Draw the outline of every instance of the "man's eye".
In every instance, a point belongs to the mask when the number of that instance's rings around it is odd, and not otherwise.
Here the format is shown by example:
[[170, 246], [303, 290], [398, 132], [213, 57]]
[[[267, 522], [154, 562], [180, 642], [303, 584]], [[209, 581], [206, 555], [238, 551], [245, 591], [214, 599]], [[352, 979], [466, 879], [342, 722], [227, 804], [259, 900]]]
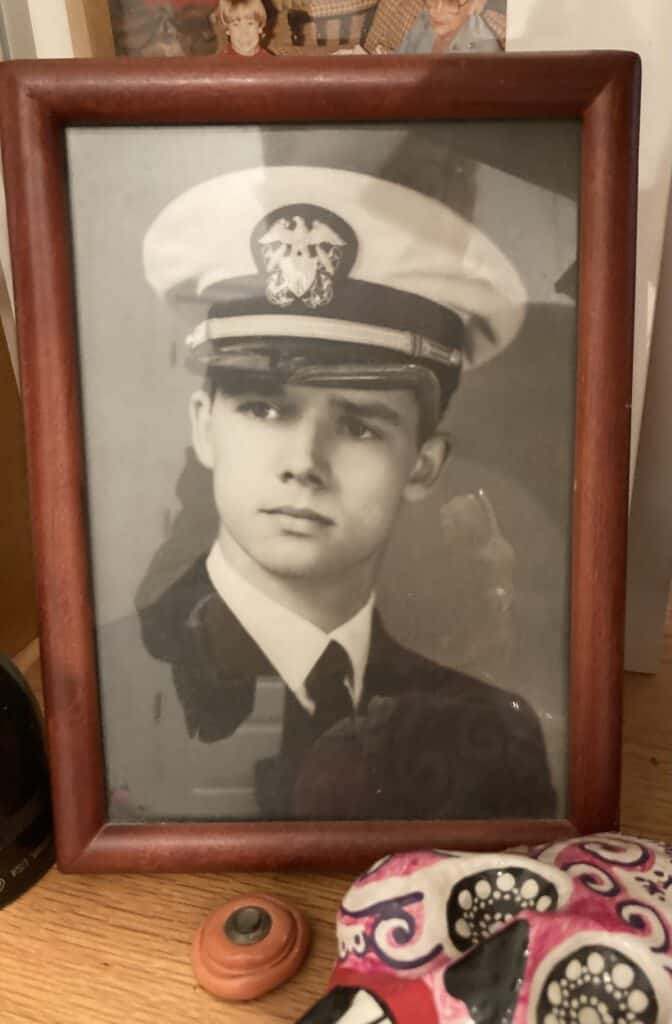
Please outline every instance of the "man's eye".
[[240, 412], [253, 418], [265, 420], [273, 420], [279, 418], [280, 413], [278, 408], [270, 402], [259, 400], [243, 402], [239, 407]]
[[353, 416], [344, 417], [343, 423], [343, 427], [346, 434], [352, 438], [358, 440], [367, 440], [376, 439], [380, 436], [376, 431], [365, 422], [357, 417]]

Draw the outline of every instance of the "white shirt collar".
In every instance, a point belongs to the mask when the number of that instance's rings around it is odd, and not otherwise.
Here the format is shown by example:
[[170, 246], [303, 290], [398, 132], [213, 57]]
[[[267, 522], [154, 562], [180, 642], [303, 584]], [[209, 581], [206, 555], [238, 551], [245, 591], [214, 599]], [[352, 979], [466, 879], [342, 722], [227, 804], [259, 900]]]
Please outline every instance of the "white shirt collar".
[[373, 592], [367, 602], [352, 618], [331, 632], [326, 632], [264, 594], [242, 577], [225, 559], [216, 541], [206, 560], [207, 571], [215, 590], [268, 658], [280, 676], [307, 711], [314, 712], [314, 702], [307, 696], [305, 683], [310, 672], [331, 640], [339, 641], [349, 655], [353, 668], [353, 680], [349, 686], [355, 709], [361, 700], [364, 676], [369, 654], [374, 598]]

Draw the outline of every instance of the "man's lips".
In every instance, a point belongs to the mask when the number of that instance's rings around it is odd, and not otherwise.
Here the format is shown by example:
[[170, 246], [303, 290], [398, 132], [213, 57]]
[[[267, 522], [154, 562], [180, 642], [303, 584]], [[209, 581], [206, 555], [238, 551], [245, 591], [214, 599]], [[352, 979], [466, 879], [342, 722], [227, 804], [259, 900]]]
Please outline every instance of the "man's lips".
[[262, 509], [262, 512], [269, 515], [287, 516], [294, 519], [315, 522], [321, 525], [328, 526], [334, 525], [334, 521], [330, 518], [322, 515], [311, 509], [291, 506], [279, 506], [270, 508]]

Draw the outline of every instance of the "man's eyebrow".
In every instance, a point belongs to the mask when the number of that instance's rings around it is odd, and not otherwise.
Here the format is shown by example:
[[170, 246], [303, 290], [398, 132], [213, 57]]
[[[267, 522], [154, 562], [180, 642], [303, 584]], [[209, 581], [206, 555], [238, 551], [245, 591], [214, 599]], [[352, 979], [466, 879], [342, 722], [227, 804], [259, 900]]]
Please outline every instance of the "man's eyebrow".
[[335, 404], [344, 412], [362, 417], [382, 420], [393, 425], [402, 425], [403, 418], [398, 411], [386, 403], [367, 400], [361, 402], [341, 398], [335, 399]]

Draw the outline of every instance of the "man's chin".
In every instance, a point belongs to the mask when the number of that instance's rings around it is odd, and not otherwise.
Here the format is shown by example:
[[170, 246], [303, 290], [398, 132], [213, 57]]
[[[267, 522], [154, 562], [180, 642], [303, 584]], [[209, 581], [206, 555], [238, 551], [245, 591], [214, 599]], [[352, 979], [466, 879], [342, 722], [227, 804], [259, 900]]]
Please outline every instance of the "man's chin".
[[329, 559], [325, 557], [323, 552], [316, 550], [316, 545], [312, 543], [312, 539], [299, 536], [286, 538], [256, 555], [255, 560], [266, 571], [276, 576], [290, 579], [295, 578], [313, 578], [318, 579], [333, 572]]

